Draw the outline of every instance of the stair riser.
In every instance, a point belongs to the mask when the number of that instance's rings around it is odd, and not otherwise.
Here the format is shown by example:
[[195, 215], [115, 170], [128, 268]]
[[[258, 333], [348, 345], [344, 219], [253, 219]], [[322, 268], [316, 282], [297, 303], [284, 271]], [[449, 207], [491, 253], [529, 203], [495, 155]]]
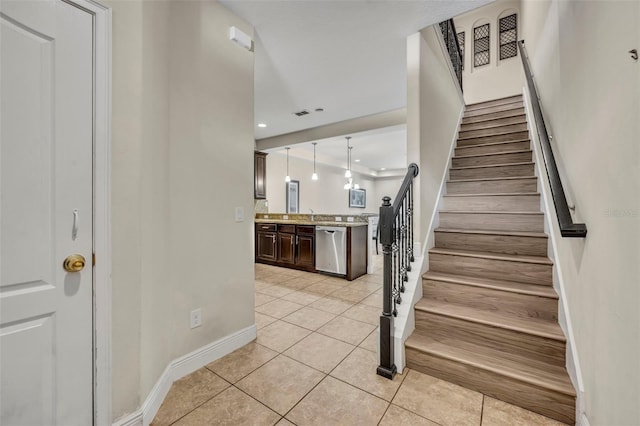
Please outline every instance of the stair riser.
[[450, 180], [465, 179], [499, 178], [506, 177], [517, 177], [534, 176], [534, 164], [501, 165], [493, 167], [489, 167], [454, 169], [450, 169]]
[[492, 135], [498, 133], [508, 132], [523, 131], [527, 131], [527, 123], [518, 123], [516, 124], [504, 125], [496, 127], [482, 129], [468, 130], [461, 130], [459, 133], [459, 138], [464, 138], [484, 136]]
[[518, 101], [520, 102], [515, 102], [489, 107], [475, 109], [471, 109], [465, 110], [464, 117], [472, 117], [513, 110], [519, 109], [523, 109], [524, 105], [522, 101]]
[[462, 124], [465, 125], [467, 124], [484, 122], [490, 120], [507, 118], [510, 117], [521, 116], [525, 114], [524, 107], [518, 107], [491, 113], [478, 114], [470, 116], [463, 117]]
[[431, 271], [462, 275], [466, 276], [488, 278], [501, 280], [521, 282], [531, 284], [552, 286], [552, 265], [520, 262], [463, 256], [451, 255], [445, 255], [437, 253], [429, 253], [429, 263]]
[[492, 165], [507, 164], [525, 162], [532, 162], [532, 151], [525, 151], [527, 152], [505, 153], [467, 157], [456, 157], [452, 158], [452, 167], [466, 167], [486, 165]]
[[505, 141], [514, 141], [521, 140], [530, 138], [527, 131], [521, 131], [519, 132], [514, 132], [503, 134], [485, 136], [466, 138], [459, 138], [457, 144], [458, 147], [466, 146], [471, 145], [478, 145], [486, 143], [500, 142]]
[[514, 116], [482, 121], [474, 123], [462, 123], [460, 131], [465, 131], [481, 129], [491, 127], [522, 123], [526, 122], [526, 116], [523, 114]]
[[538, 237], [502, 235], [480, 234], [472, 234], [449, 232], [441, 232], [435, 231], [435, 248], [442, 248], [460, 250], [483, 251], [502, 254], [511, 254], [537, 256], [547, 256], [547, 238]]
[[[557, 321], [558, 301], [552, 298], [504, 291], [482, 287], [464, 285], [450, 282], [424, 279], [422, 284], [424, 298], [442, 301], [459, 305], [472, 307], [488, 311], [499, 312], [505, 312], [521, 318], [538, 318], [550, 321]], [[564, 364], [564, 344], [561, 344], [558, 354], [553, 355], [555, 359]], [[425, 313], [416, 309], [416, 315]]]
[[524, 212], [528, 211], [535, 212], [540, 211], [540, 198], [539, 194], [532, 194], [528, 195], [494, 195], [482, 196], [484, 195], [458, 197], [456, 196], [443, 196], [441, 202], [441, 207], [443, 210], [456, 211], [511, 211]]
[[455, 156], [481, 155], [484, 154], [495, 154], [503, 152], [522, 151], [531, 149], [530, 141], [524, 139], [524, 141], [500, 143], [496, 144], [487, 144], [479, 146], [474, 146], [458, 148], [455, 148]]
[[457, 194], [506, 193], [533, 193], [537, 191], [537, 178], [525, 178], [523, 179], [495, 180], [491, 180], [464, 182], [447, 181], [447, 194]]
[[497, 99], [495, 99], [483, 102], [474, 103], [466, 106], [465, 109], [467, 111], [472, 111], [500, 105], [510, 104], [516, 102], [524, 102], [521, 94]]
[[462, 386], [527, 409], [568, 424], [575, 424], [575, 398], [571, 396], [536, 386], [498, 373], [426, 353], [407, 347], [405, 351], [407, 366], [421, 372]]
[[479, 230], [495, 230], [512, 231], [535, 232], [544, 232], [544, 219], [543, 215], [503, 214], [481, 213], [461, 213], [439, 212], [439, 225], [444, 228]]

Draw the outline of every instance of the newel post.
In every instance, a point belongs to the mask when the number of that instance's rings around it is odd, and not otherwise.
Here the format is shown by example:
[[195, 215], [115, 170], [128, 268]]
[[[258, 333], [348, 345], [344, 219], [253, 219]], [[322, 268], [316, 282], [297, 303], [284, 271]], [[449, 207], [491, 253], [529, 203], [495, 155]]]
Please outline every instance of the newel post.
[[380, 235], [380, 242], [382, 247], [384, 267], [383, 280], [383, 309], [380, 319], [380, 363], [377, 369], [377, 374], [392, 380], [397, 371], [394, 362], [393, 325], [392, 300], [393, 296], [392, 289], [392, 254], [394, 216], [390, 197], [385, 196], [380, 211], [379, 225]]

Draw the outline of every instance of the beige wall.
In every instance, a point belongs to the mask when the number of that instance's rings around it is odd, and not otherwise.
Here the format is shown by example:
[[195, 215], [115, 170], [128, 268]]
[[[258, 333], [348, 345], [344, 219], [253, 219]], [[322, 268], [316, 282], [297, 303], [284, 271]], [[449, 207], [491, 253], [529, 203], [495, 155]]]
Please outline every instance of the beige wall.
[[[463, 77], [464, 97], [466, 103], [470, 104], [513, 95], [521, 93], [522, 89], [521, 78], [521, 62], [519, 56], [499, 61], [499, 51], [498, 26], [499, 18], [516, 13], [518, 14], [518, 37], [521, 38], [520, 0], [499, 0], [465, 14], [459, 16], [454, 19], [457, 33], [465, 31], [465, 52]], [[473, 67], [473, 28], [487, 23], [490, 23], [490, 63], [477, 68]]]
[[414, 226], [414, 233], [423, 244], [437, 208], [441, 184], [449, 165], [449, 160], [463, 106], [463, 102], [459, 94], [456, 81], [450, 70], [449, 59], [443, 52], [435, 27], [429, 27], [407, 38], [407, 59], [408, 63], [407, 74], [407, 112], [408, 162], [419, 164], [420, 168], [419, 180], [416, 184], [416, 209], [415, 216], [420, 218]]
[[[228, 41], [228, 27], [234, 25], [252, 35], [252, 28], [216, 2], [178, 1], [114, 1], [109, 2], [113, 9], [113, 82], [112, 187], [113, 271], [112, 275], [113, 313], [113, 419], [118, 418], [138, 408], [169, 363], [174, 359], [253, 324], [252, 199], [253, 183], [253, 54]], [[189, 311], [202, 307], [203, 327], [190, 330]], [[234, 207], [244, 207], [247, 220], [241, 223], [234, 222]]]
[[[318, 164], [316, 168], [319, 178], [318, 182], [311, 179], [314, 164], [310, 161], [290, 156], [289, 163], [289, 173], [292, 180], [298, 180], [300, 184], [300, 214], [310, 214], [309, 209], [313, 209], [315, 213], [324, 214], [348, 214], [377, 213], [381, 203], [376, 199], [375, 182], [372, 177], [353, 172], [353, 182], [359, 184], [361, 188], [366, 190], [366, 208], [348, 208], [348, 190], [342, 189], [347, 180], [344, 176], [344, 169]], [[267, 189], [268, 211], [274, 213], [284, 213], [286, 206], [286, 185], [284, 180], [286, 173], [286, 155], [278, 152], [271, 152], [267, 157]]]
[[584, 411], [590, 425], [625, 425], [640, 424], [640, 292], [640, 144], [640, 71], [639, 64], [631, 60], [627, 51], [640, 46], [640, 7], [638, 2], [610, 1], [606, 2], [522, 1], [522, 28], [547, 121], [554, 139], [554, 149], [566, 188], [576, 206], [577, 219], [586, 223], [589, 231], [586, 239], [559, 238], [554, 211], [550, 214], [552, 229], [557, 241], [556, 262], [564, 283], [565, 297], [584, 383]]

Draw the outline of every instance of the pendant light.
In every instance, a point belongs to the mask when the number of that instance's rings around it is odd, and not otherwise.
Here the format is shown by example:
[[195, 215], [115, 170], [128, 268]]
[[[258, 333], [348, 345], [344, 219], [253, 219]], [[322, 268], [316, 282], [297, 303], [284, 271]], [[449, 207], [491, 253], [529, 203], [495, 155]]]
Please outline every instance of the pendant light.
[[288, 147], [286, 147], [286, 173], [285, 182], [290, 182], [291, 180], [290, 176], [289, 175], [289, 152], [290, 148]]
[[313, 169], [313, 173], [311, 179], [315, 181], [319, 180], [318, 179], [318, 176], [316, 172], [316, 148], [317, 142], [313, 142], [313, 150], [314, 156]]
[[346, 137], [347, 143], [347, 169], [344, 174], [345, 178], [351, 178], [352, 176], [351, 170], [350, 151], [351, 151], [350, 142], [351, 137]]
[[352, 158], [351, 150], [354, 148], [350, 144], [351, 137], [346, 137], [348, 150], [347, 153], [347, 165], [348, 169], [345, 173], [345, 177], [347, 178], [347, 182], [343, 187], [345, 190], [356, 189], [360, 188], [358, 184], [354, 184], [351, 171], [351, 156]]

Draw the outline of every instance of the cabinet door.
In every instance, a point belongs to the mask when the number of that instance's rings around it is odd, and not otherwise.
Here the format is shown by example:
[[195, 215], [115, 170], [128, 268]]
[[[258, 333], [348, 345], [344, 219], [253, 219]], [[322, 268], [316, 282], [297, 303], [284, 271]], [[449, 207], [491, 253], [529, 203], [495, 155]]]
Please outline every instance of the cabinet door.
[[315, 268], [315, 240], [314, 236], [308, 235], [296, 235], [297, 242], [296, 265], [307, 266], [305, 267]]
[[289, 264], [295, 264], [295, 234], [277, 233], [278, 245], [278, 262]]
[[258, 231], [256, 234], [256, 258], [259, 259], [269, 261], [276, 261], [276, 233], [272, 232], [264, 232]]
[[266, 158], [267, 154], [260, 152], [255, 152], [254, 157], [254, 199], [266, 199]]

